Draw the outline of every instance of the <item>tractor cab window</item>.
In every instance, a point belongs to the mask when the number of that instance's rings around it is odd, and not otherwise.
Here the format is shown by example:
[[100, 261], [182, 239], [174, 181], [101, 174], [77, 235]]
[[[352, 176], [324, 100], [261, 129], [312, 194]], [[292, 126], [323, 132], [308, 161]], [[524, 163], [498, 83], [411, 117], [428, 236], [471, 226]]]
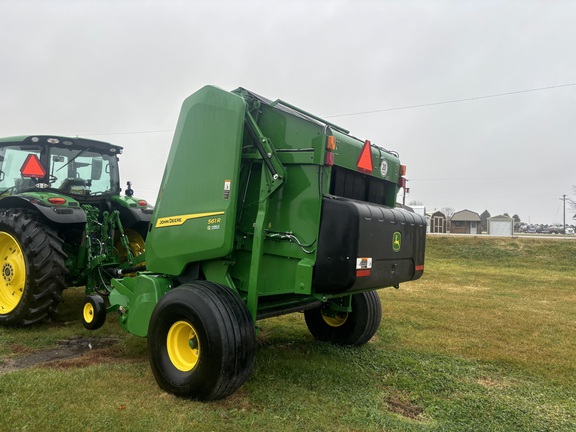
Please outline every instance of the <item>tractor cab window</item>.
[[15, 191], [20, 192], [29, 189], [35, 189], [35, 181], [31, 178], [24, 177], [21, 172], [22, 166], [30, 155], [34, 155], [39, 160], [41, 153], [41, 146], [11, 146], [9, 147], [4, 147], [0, 149], [0, 195], [11, 194]]
[[117, 192], [119, 182], [116, 156], [111, 154], [103, 154], [89, 148], [30, 145], [23, 144], [0, 147], [0, 195], [18, 193], [39, 188], [46, 190], [53, 189], [68, 194], [88, 196], [101, 195], [110, 192]]
[[115, 156], [107, 155], [92, 151], [88, 148], [81, 149], [75, 148], [52, 148], [50, 159], [50, 187], [61, 190], [66, 193], [81, 195], [98, 195], [113, 191], [114, 187], [113, 185], [118, 183], [118, 179], [112, 177], [117, 173]]

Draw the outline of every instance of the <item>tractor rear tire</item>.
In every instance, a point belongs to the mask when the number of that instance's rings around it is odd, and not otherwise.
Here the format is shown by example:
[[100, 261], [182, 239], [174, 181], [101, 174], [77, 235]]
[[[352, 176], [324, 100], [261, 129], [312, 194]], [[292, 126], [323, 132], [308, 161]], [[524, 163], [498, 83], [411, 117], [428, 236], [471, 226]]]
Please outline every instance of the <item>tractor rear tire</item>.
[[256, 348], [254, 323], [244, 301], [228, 287], [205, 281], [198, 281], [188, 284], [184, 284], [170, 291], [159, 300], [151, 316], [148, 337], [149, 358], [153, 374], [160, 388], [175, 395], [204, 401], [221, 399], [235, 392], [249, 377], [253, 369]]
[[63, 301], [61, 294], [66, 287], [65, 280], [66, 269], [65, 264], [66, 255], [62, 249], [62, 242], [55, 230], [45, 224], [32, 212], [21, 209], [0, 210], [0, 325], [9, 326], [24, 326], [34, 324], [55, 315], [58, 304]]
[[339, 314], [334, 317], [329, 316], [325, 314], [323, 308], [309, 310], [304, 312], [306, 324], [310, 332], [315, 339], [340, 345], [349, 345], [356, 346], [365, 344], [375, 335], [381, 322], [382, 312], [380, 300], [376, 291], [371, 291], [352, 295], [352, 312]]

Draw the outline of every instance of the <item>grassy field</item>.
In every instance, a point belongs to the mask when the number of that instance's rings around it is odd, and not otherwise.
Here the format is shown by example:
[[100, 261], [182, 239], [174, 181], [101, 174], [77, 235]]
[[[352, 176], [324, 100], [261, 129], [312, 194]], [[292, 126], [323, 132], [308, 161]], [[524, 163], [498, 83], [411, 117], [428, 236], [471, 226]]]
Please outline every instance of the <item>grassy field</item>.
[[[83, 290], [69, 289], [58, 322], [30, 329], [0, 329], [0, 431], [35, 431], [58, 430], [91, 431], [207, 431], [236, 430], [315, 431], [576, 431], [576, 241], [447, 237], [429, 237], [425, 276], [419, 281], [380, 291], [384, 317], [376, 337], [364, 347], [350, 348], [315, 342], [309, 334], [300, 313], [260, 322], [256, 368], [250, 380], [234, 395], [220, 402], [202, 403], [179, 399], [158, 389], [147, 364], [146, 340], [122, 333], [112, 316], [103, 328], [91, 333], [83, 329], [78, 317]], [[59, 347], [92, 343], [94, 348], [81, 356], [45, 362], [40, 354], [56, 352]]]

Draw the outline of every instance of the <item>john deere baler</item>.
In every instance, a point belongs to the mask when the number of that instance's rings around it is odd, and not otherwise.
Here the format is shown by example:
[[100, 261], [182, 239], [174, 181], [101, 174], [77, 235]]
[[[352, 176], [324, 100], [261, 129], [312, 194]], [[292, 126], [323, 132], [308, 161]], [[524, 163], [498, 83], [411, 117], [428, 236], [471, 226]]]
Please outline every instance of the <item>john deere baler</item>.
[[146, 271], [117, 273], [107, 311], [119, 311], [122, 326], [131, 333], [148, 337], [150, 362], [159, 386], [173, 394], [205, 400], [225, 397], [238, 389], [251, 373], [255, 356], [255, 320], [293, 312], [303, 312], [310, 333], [319, 340], [348, 345], [363, 345], [376, 333], [381, 319], [381, 306], [376, 290], [419, 278], [424, 271], [425, 220], [422, 216], [396, 207], [396, 196], [405, 182], [398, 154], [354, 137], [345, 129], [280, 100], [270, 101], [242, 88], [229, 92], [208, 85], [184, 100], [146, 241]]

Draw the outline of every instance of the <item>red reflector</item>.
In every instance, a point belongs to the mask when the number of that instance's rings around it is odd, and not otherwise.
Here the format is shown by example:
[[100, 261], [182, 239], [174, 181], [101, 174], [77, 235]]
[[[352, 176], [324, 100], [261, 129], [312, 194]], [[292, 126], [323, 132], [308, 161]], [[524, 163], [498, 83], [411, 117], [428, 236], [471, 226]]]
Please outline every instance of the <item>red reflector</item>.
[[333, 166], [334, 164], [334, 153], [330, 152], [326, 152], [325, 163], [326, 166]]
[[66, 199], [59, 197], [50, 197], [52, 198], [48, 198], [48, 200], [50, 203], [59, 205], [64, 204], [66, 203]]
[[39, 159], [37, 155], [33, 154], [29, 154], [25, 160], [20, 170], [22, 176], [32, 178], [41, 178], [45, 176], [46, 172], [44, 168], [41, 164]]
[[357, 167], [359, 171], [365, 173], [369, 174], [373, 171], [372, 156], [371, 145], [370, 141], [366, 140], [363, 148], [362, 149], [361, 153], [357, 162]]
[[402, 177], [400, 177], [398, 182], [398, 186], [401, 188], [405, 188], [406, 186], [406, 178]]
[[415, 266], [415, 271], [423, 271], [424, 269], [424, 265], [419, 265]]
[[136, 203], [140, 206], [145, 207], [147, 206], [147, 201], [145, 200], [140, 200]]
[[371, 270], [369, 269], [363, 269], [361, 270], [357, 270], [356, 276], [359, 277], [365, 277], [370, 276]]

